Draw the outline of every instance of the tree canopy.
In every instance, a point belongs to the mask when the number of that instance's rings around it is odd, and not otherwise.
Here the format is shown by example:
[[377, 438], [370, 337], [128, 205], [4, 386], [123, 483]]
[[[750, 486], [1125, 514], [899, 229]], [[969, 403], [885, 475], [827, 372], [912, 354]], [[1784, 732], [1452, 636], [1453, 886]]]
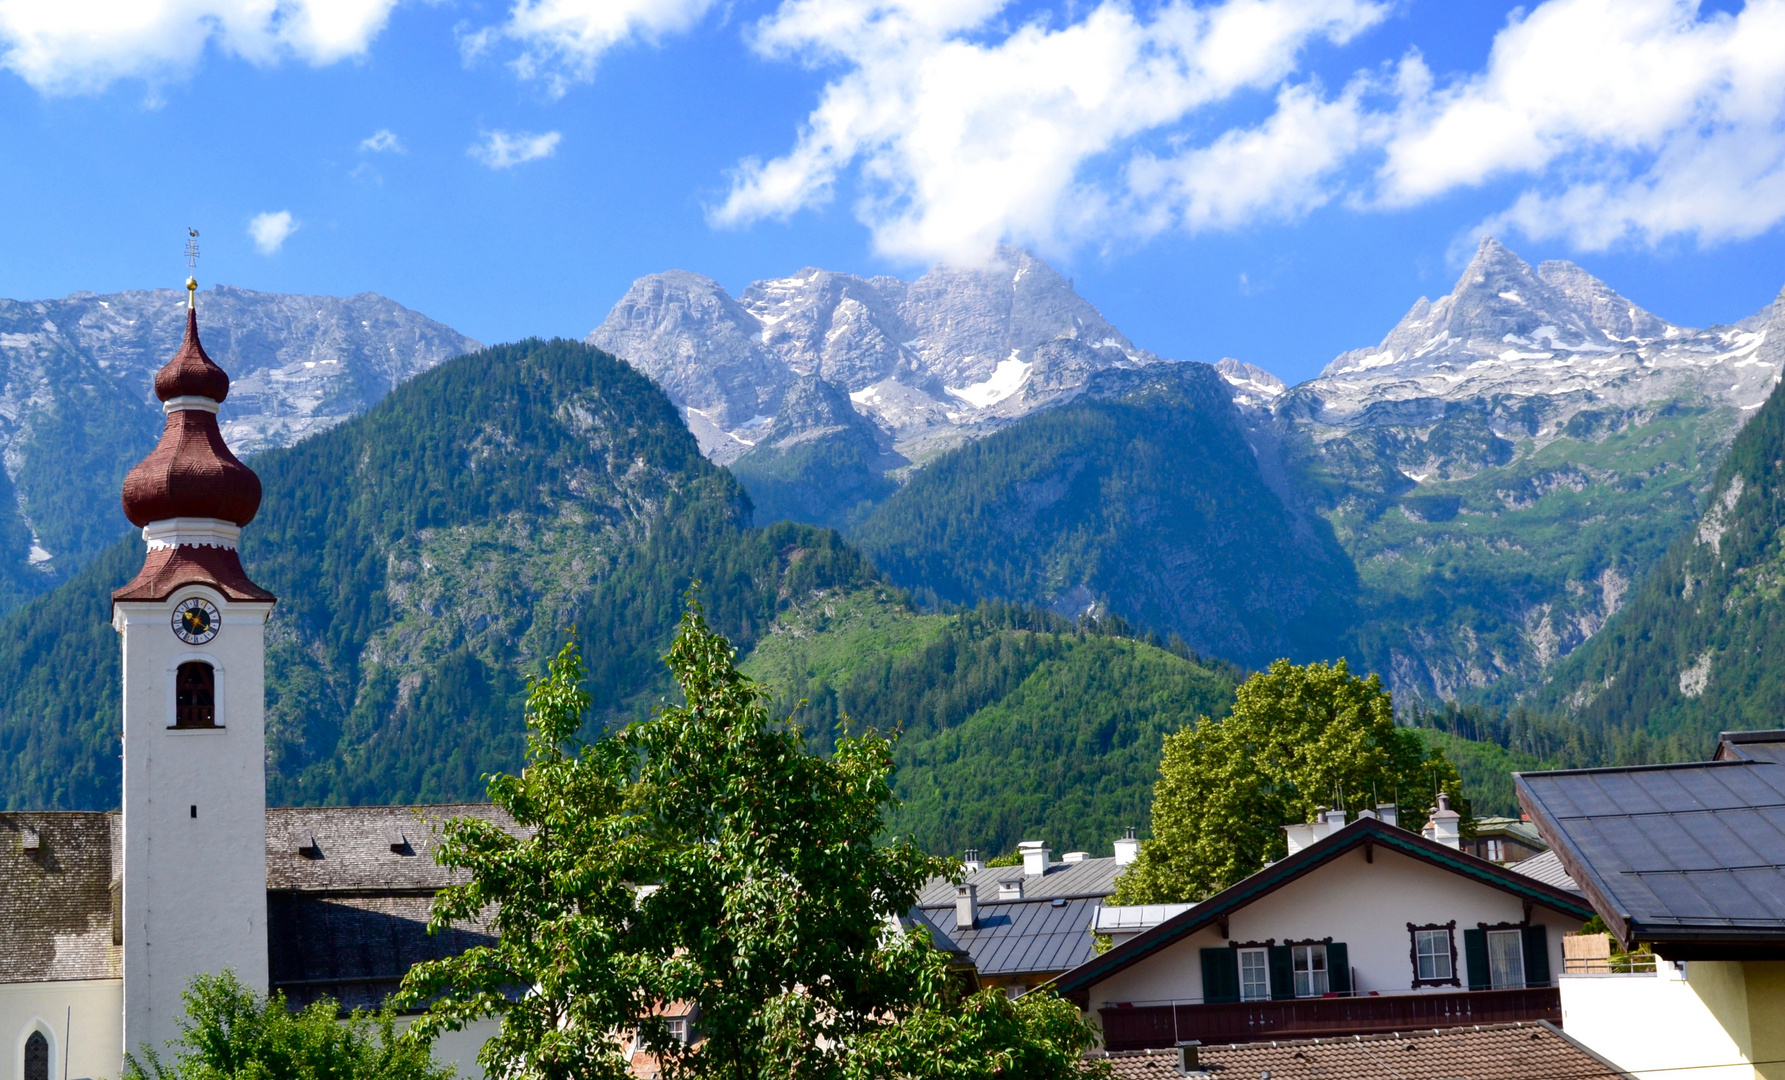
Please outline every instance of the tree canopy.
[[[414, 968], [399, 1000], [428, 1007], [412, 1029], [417, 1042], [491, 1015], [503, 1022], [478, 1059], [491, 1075], [559, 1080], [625, 1077], [632, 1040], [655, 1056], [665, 1077], [865, 1079], [869, 1076], [1055, 1078], [1073, 1077], [1092, 1033], [1070, 1005], [1045, 992], [1011, 1001], [993, 991], [969, 993], [947, 956], [933, 948], [926, 930], [899, 925], [926, 878], [956, 869], [906, 843], [876, 844], [883, 810], [891, 803], [889, 742], [875, 734], [841, 736], [828, 759], [809, 752], [797, 726], [771, 715], [765, 690], [737, 671], [733, 649], [691, 604], [666, 659], [685, 701], [588, 743], [578, 738], [590, 705], [576, 643], [567, 644], [529, 691], [527, 765], [519, 775], [492, 776], [489, 795], [513, 817], [516, 831], [471, 818], [447, 823], [437, 857], [469, 878], [436, 897], [433, 927], [491, 918], [498, 942]], [[673, 1005], [691, 1006], [700, 1039], [684, 1041], [662, 1019]]]
[[1396, 726], [1391, 698], [1376, 675], [1358, 679], [1344, 662], [1295, 665], [1281, 659], [1239, 686], [1231, 715], [1218, 722], [1207, 718], [1166, 738], [1153, 800], [1152, 837], [1142, 844], [1138, 859], [1119, 880], [1114, 903], [1169, 903], [1199, 900], [1241, 879], [1287, 851], [1282, 825], [1311, 821], [1320, 806], [1364, 808], [1379, 799], [1403, 801], [1409, 820], [1441, 789], [1451, 793], [1453, 806], [1471, 822], [1457, 772], [1439, 749], [1430, 750], [1414, 732]]

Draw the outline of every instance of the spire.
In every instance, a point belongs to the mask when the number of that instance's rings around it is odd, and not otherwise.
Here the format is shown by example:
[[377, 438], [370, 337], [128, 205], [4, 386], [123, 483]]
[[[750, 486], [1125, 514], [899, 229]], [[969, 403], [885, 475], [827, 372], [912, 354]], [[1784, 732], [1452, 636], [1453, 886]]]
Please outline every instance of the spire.
[[[164, 403], [178, 397], [203, 397], [220, 404], [227, 398], [229, 383], [228, 375], [211, 360], [204, 350], [200, 341], [195, 307], [191, 306], [192, 292], [190, 286], [185, 335], [179, 351], [155, 376], [155, 395]], [[197, 284], [189, 280], [189, 286]]]

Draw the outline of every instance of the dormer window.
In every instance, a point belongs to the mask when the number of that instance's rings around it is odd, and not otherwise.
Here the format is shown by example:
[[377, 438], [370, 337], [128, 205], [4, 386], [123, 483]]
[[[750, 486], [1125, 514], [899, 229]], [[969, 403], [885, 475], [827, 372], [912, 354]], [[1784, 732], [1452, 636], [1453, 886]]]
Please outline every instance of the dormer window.
[[216, 728], [215, 689], [215, 673], [211, 665], [201, 661], [190, 661], [179, 665], [176, 675], [176, 703], [174, 728]]

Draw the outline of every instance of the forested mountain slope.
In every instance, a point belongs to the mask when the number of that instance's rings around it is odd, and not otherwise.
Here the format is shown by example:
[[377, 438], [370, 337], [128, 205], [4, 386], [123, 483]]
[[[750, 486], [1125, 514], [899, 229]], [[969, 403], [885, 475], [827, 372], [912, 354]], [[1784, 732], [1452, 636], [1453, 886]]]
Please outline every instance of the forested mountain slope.
[[[0, 301], [0, 553], [0, 614], [68, 579], [129, 529], [117, 509], [122, 477], [160, 433], [163, 412], [150, 390], [154, 373], [177, 348], [185, 326], [185, 290], [161, 289], [106, 294], [78, 293], [58, 301]], [[228, 361], [233, 387], [219, 417], [225, 437], [238, 455], [289, 444], [359, 413], [412, 375], [480, 346], [477, 342], [375, 293], [343, 298], [262, 293], [220, 286], [199, 294], [208, 344]]]
[[1202, 716], [1222, 717], [1229, 710], [1239, 674], [1233, 667], [1125, 636], [1111, 628], [996, 602], [949, 615], [919, 615], [895, 592], [873, 589], [829, 594], [792, 605], [762, 636], [742, 668], [772, 688], [777, 708], [793, 711], [818, 746], [827, 746], [845, 719], [853, 730], [874, 729], [895, 738], [895, 790], [903, 802], [887, 823], [890, 830], [911, 835], [929, 851], [957, 853], [971, 846], [989, 854], [1013, 851], [1018, 840], [1044, 838], [1056, 851], [1083, 850], [1106, 854], [1125, 826], [1146, 827], [1162, 737]]
[[1785, 398], [1777, 388], [1740, 434], [1717, 472], [1696, 527], [1679, 539], [1607, 627], [1559, 668], [1554, 679], [1532, 697], [1538, 705], [1569, 716], [1590, 730], [1639, 733], [1672, 746], [1676, 756], [1704, 756], [1719, 730], [1780, 727], [1785, 708], [1785, 564]]
[[[598, 350], [576, 343], [529, 341], [464, 356], [406, 383], [366, 414], [291, 448], [263, 453], [253, 463], [266, 489], [260, 516], [244, 533], [243, 560], [251, 575], [281, 598], [268, 630], [269, 798], [275, 803], [438, 801], [480, 797], [483, 773], [520, 764], [522, 679], [576, 627], [582, 635], [593, 691], [606, 719], [635, 714], [667, 686], [660, 661], [691, 579], [706, 581], [705, 602], [716, 625], [746, 648], [784, 605], [817, 589], [865, 585], [877, 575], [831, 533], [800, 526], [748, 528], [748, 501], [734, 479], [704, 459], [671, 403], [641, 375]], [[118, 802], [118, 642], [109, 625], [109, 593], [141, 566], [141, 541], [132, 537], [110, 549], [66, 585], [12, 614], [0, 626], [0, 795], [8, 807], [103, 808]]]
[[1356, 585], [1349, 562], [1322, 521], [1286, 505], [1269, 459], [1255, 453], [1221, 376], [1208, 365], [1184, 363], [1098, 373], [1073, 403], [1038, 413], [935, 460], [852, 530], [851, 537], [895, 581], [922, 596], [960, 604], [991, 596], [1050, 608], [1063, 614], [1112, 613], [1163, 635], [1180, 635], [1196, 651], [1259, 667], [1281, 656], [1306, 659], [1337, 655]]

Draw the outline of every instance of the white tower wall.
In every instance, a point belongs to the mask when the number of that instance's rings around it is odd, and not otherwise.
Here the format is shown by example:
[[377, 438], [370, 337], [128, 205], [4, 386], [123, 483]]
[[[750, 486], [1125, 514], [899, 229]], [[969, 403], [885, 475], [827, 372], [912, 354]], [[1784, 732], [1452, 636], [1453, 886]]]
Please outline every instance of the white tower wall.
[[[184, 1007], [180, 997], [193, 975], [233, 969], [245, 985], [263, 994], [268, 986], [265, 856], [264, 628], [272, 603], [230, 601], [209, 586], [186, 585], [161, 602], [116, 602], [112, 620], [123, 641], [123, 869], [124, 1050], [138, 1054], [145, 1042], [159, 1049], [178, 1034]], [[216, 729], [175, 729], [175, 674], [180, 663], [206, 660], [215, 670]], [[171, 629], [176, 605], [196, 595], [215, 605], [222, 617], [218, 635], [202, 645], [185, 644]]]

